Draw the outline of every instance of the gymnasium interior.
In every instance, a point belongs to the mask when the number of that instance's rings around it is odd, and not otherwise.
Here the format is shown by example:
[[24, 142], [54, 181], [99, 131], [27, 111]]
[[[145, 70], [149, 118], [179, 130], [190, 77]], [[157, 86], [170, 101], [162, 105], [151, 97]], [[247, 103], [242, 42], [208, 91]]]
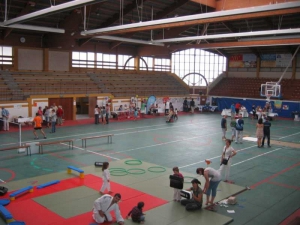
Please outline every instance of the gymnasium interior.
[[[102, 169], [103, 162], [109, 162], [111, 191], [110, 196], [120, 192], [122, 198], [118, 204], [125, 224], [137, 224], [127, 215], [138, 202], [144, 202], [145, 225], [223, 224], [242, 225], [293, 225], [300, 224], [300, 160], [300, 1], [296, 0], [73, 0], [46, 1], [41, 0], [6, 0], [1, 2], [0, 49], [0, 224], [55, 225], [75, 224], [80, 225], [98, 225], [92, 216], [94, 201], [103, 195], [99, 192], [103, 182]], [[203, 194], [202, 208], [191, 212], [174, 199], [170, 179], [174, 167], [178, 167], [184, 178], [183, 189], [191, 188], [193, 178], [200, 181], [200, 188], [204, 188], [206, 181], [204, 177], [196, 173], [197, 168], [212, 168], [219, 171], [225, 144], [221, 126], [222, 117], [227, 119], [225, 137], [233, 140], [231, 146], [237, 153], [231, 160], [229, 180], [225, 180], [223, 172], [213, 204], [205, 205], [207, 195]], [[34, 119], [38, 110], [59, 107], [63, 108], [62, 124], [57, 120], [54, 132], [51, 127], [54, 123], [47, 124], [45, 112], [40, 115], [44, 121], [41, 127], [46, 137], [38, 130], [34, 133]], [[257, 125], [260, 117], [270, 122], [270, 145], [258, 146]], [[240, 120], [244, 123], [241, 143], [232, 134], [231, 122]], [[117, 224], [116, 217], [112, 212], [113, 221], [103, 224]], [[236, 199], [231, 205], [229, 198]], [[238, 103], [238, 111], [233, 112]]]

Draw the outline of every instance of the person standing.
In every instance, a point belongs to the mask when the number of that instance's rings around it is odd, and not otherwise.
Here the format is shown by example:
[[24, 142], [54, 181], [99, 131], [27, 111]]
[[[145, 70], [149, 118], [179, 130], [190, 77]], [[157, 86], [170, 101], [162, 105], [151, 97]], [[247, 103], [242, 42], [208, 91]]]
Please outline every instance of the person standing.
[[262, 139], [264, 135], [263, 129], [264, 129], [263, 119], [261, 117], [259, 120], [258, 118], [258, 123], [256, 125], [256, 131], [257, 143], [257, 147], [260, 148], [261, 148], [262, 143]]
[[165, 104], [165, 115], [168, 115], [169, 113], [170, 106], [170, 102], [167, 100]]
[[236, 115], [239, 115], [239, 112], [241, 105], [240, 103], [236, 103], [235, 105], [235, 109]]
[[220, 168], [221, 174], [224, 170], [225, 172], [225, 178], [224, 182], [229, 182], [230, 169], [231, 163], [231, 158], [237, 154], [235, 150], [232, 148], [231, 144], [231, 140], [227, 139], [226, 139], [225, 143], [226, 143], [223, 149], [223, 151], [221, 157], [221, 163]]
[[232, 132], [231, 141], [234, 141], [236, 136], [236, 122], [235, 118], [231, 117], [230, 127], [231, 127]]
[[211, 204], [213, 204], [217, 192], [217, 188], [221, 180], [221, 175], [220, 170], [216, 170], [210, 167], [206, 167], [208, 168], [197, 168], [196, 171], [197, 174], [204, 176], [205, 180], [205, 183], [203, 191], [206, 195], [207, 196], [206, 201], [206, 205]]
[[38, 114], [40, 113], [36, 113], [36, 115], [34, 119], [33, 120], [34, 128], [33, 132], [35, 136], [34, 140], [35, 139], [39, 139], [37, 134], [36, 131], [39, 130], [40, 130], [44, 137], [45, 140], [47, 138], [42, 128], [42, 121], [43, 121], [40, 115]]
[[261, 147], [264, 147], [264, 143], [266, 137], [267, 139], [267, 141], [268, 147], [272, 147], [270, 145], [270, 131], [271, 123], [269, 122], [269, 118], [267, 117], [265, 122], [263, 124], [264, 126], [263, 131], [264, 135], [263, 136], [262, 143]]
[[56, 112], [57, 118], [57, 122], [60, 127], [62, 124], [62, 120], [64, 112], [62, 108], [62, 106], [58, 106], [58, 108]]
[[235, 119], [235, 107], [234, 103], [232, 103], [231, 108], [231, 118], [234, 119]]
[[118, 193], [116, 193], [113, 198], [111, 195], [106, 194], [102, 196], [94, 201], [93, 209], [93, 213], [92, 217], [97, 223], [112, 222], [112, 217], [110, 213], [112, 211], [114, 211], [117, 222], [118, 225], [124, 225], [124, 220], [121, 214], [120, 209], [118, 203], [121, 199], [121, 195]]
[[57, 118], [55, 109], [52, 109], [52, 111], [50, 116], [51, 128], [51, 132], [49, 133], [55, 133], [56, 131], [56, 122]]
[[184, 112], [188, 112], [188, 103], [187, 98], [185, 98], [183, 104], [183, 110]]
[[9, 118], [9, 112], [6, 108], [5, 110], [5, 107], [2, 107], [2, 112], [3, 126], [3, 130], [5, 131], [9, 131], [9, 120], [8, 122]]
[[104, 192], [106, 189], [110, 192], [108, 193], [112, 192], [110, 190], [110, 173], [108, 167], [109, 169], [109, 164], [108, 162], [104, 162], [102, 168], [103, 173], [102, 176], [103, 183], [102, 186], [100, 190], [100, 194], [104, 194]]
[[[174, 188], [174, 191], [173, 200], [176, 201], [180, 202], [181, 198], [181, 197], [180, 193], [181, 189]], [[184, 178], [182, 174], [179, 172], [179, 168], [178, 167], [174, 167], [173, 169], [173, 173], [175, 173], [172, 175], [183, 179]]]
[[192, 191], [192, 199], [185, 199], [181, 200], [181, 205], [184, 205], [187, 211], [190, 211], [200, 209], [202, 208], [203, 200], [203, 191], [200, 187], [199, 185], [201, 185], [200, 181], [198, 179], [194, 179], [190, 182], [192, 183], [192, 187], [186, 190], [188, 191]]
[[194, 99], [192, 97], [190, 104], [191, 108], [191, 112], [194, 113], [195, 105]]
[[106, 124], [109, 124], [110, 111], [110, 107], [107, 103], [106, 105], [105, 112], [106, 110], [105, 114], [106, 112], [105, 116]]
[[45, 118], [45, 123], [46, 121], [47, 128], [49, 128], [49, 120], [50, 122], [49, 117], [50, 113], [50, 109], [47, 105], [45, 108], [46, 108], [44, 114], [43, 114]]
[[224, 115], [221, 120], [221, 126], [223, 137], [222, 135], [222, 140], [225, 140], [226, 138], [227, 124], [227, 119], [226, 121], [227, 115]]
[[95, 121], [94, 122], [95, 124], [99, 124], [99, 108], [97, 104], [94, 109], [94, 115]]
[[239, 117], [236, 121], [236, 132], [235, 143], [242, 143], [243, 141], [243, 130], [244, 122], [242, 118], [242, 115], [239, 115]]

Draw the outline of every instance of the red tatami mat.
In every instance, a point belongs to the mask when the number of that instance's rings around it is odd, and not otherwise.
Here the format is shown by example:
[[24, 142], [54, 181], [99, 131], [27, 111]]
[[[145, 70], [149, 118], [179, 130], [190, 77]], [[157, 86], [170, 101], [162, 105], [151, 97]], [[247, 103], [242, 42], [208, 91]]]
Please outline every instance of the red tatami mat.
[[[81, 186], [86, 186], [95, 190], [99, 191], [102, 184], [102, 180], [100, 177], [92, 175], [86, 175], [84, 179], [74, 178], [63, 180], [59, 183], [42, 189], [37, 189], [35, 188], [33, 193], [27, 193], [22, 196], [17, 197], [16, 200], [11, 202], [7, 207], [7, 208], [12, 214], [15, 220], [22, 221], [30, 225], [64, 225], [68, 224], [77, 225], [92, 225], [96, 224], [92, 218], [92, 206], [90, 212], [81, 214], [71, 218], [66, 219], [49, 210], [31, 199], [32, 198], [67, 190], [73, 188]], [[168, 202], [166, 201], [142, 192], [120, 184], [111, 181], [111, 190], [114, 192], [110, 195], [114, 195], [117, 192], [121, 194], [122, 198], [121, 202], [119, 203], [122, 215], [125, 218], [129, 211], [141, 201], [145, 203], [144, 211], [146, 211], [164, 204]], [[3, 197], [8, 198], [8, 194]], [[91, 201], [91, 206], [94, 204]]]
[[22, 221], [29, 225], [45, 225], [52, 224], [52, 223], [64, 220], [64, 218], [49, 210], [43, 206], [30, 199], [22, 201], [20, 201], [16, 204], [10, 204], [5, 207], [10, 211], [10, 212], [15, 220]]

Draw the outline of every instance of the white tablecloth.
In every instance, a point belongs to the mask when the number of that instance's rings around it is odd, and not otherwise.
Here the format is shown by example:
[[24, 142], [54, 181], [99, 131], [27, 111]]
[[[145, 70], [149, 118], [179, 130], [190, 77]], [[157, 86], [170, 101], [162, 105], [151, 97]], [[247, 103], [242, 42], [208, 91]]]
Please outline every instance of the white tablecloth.
[[[231, 117], [231, 109], [223, 109], [222, 113], [221, 114], [222, 116], [226, 115], [230, 117]], [[248, 117], [249, 115], [247, 111], [240, 111], [239, 114], [243, 116], [241, 117]]]

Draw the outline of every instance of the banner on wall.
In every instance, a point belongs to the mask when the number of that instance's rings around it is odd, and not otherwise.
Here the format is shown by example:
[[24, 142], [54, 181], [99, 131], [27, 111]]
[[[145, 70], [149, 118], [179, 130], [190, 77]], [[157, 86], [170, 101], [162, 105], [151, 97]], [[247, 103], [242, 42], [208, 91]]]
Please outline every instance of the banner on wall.
[[276, 67], [284, 67], [291, 66], [291, 64], [289, 65], [290, 62], [292, 58], [292, 54], [277, 54], [276, 57]]
[[239, 55], [234, 55], [230, 57], [229, 62], [229, 67], [241, 68], [248, 67], [256, 67], [257, 59], [255, 55], [253, 54], [241, 54]]
[[275, 100], [274, 103], [274, 107], [277, 109], [281, 109], [282, 105], [282, 101], [280, 100]]
[[287, 105], [283, 105], [282, 108], [284, 110], [289, 110], [289, 106]]
[[276, 54], [262, 54], [261, 57], [261, 67], [276, 67]]

